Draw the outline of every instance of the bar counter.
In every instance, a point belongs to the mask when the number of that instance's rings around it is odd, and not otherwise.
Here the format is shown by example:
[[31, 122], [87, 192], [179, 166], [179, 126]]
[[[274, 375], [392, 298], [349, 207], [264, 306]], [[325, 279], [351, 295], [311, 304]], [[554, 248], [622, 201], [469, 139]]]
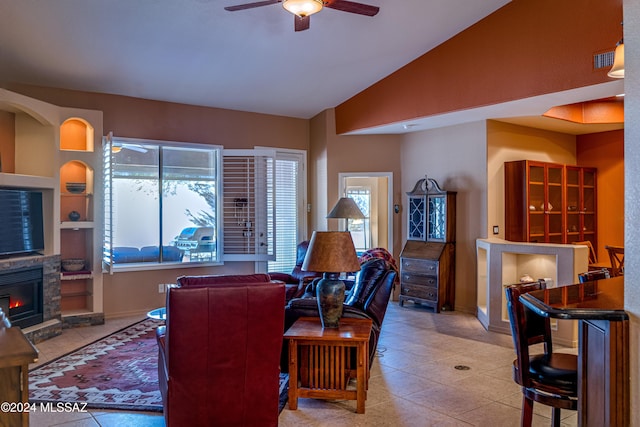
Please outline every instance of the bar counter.
[[578, 425], [583, 426], [625, 426], [629, 424], [629, 327], [628, 315], [624, 310], [624, 275], [614, 278], [557, 287], [528, 293], [520, 296], [520, 301], [528, 308], [540, 316], [560, 319], [573, 319], [579, 321], [578, 374]]
[[587, 319], [617, 321], [628, 320], [628, 315], [624, 310], [624, 275], [613, 278], [535, 291], [522, 295], [520, 298], [524, 305], [541, 316], [554, 318], [583, 320]]

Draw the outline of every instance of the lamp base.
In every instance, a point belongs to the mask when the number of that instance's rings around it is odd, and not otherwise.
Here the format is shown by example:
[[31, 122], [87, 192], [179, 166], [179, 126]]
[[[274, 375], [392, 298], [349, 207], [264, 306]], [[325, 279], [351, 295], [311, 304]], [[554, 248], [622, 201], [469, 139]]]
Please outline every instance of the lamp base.
[[342, 315], [343, 309], [343, 304], [345, 297], [345, 285], [343, 281], [339, 279], [339, 273], [324, 273], [323, 278], [317, 282], [316, 289], [317, 303], [323, 328], [339, 328], [339, 320]]

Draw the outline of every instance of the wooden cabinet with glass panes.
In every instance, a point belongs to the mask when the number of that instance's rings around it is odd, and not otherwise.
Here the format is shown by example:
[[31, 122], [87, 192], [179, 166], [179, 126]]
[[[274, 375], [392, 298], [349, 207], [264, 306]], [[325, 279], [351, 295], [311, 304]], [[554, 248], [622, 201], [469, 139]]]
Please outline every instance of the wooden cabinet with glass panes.
[[415, 303], [432, 307], [436, 313], [444, 309], [453, 311], [455, 296], [455, 232], [456, 192], [442, 190], [434, 179], [425, 178], [418, 181], [412, 191], [408, 192], [407, 241], [400, 255], [400, 276], [401, 288], [398, 302], [402, 307], [405, 301], [411, 301]]
[[587, 240], [596, 243], [596, 200], [595, 196], [596, 186], [596, 169], [552, 163], [522, 160], [504, 163], [505, 180], [505, 239], [510, 241], [564, 244]]
[[505, 162], [505, 240], [525, 242], [565, 243], [564, 222], [564, 166], [559, 164], [529, 161]]

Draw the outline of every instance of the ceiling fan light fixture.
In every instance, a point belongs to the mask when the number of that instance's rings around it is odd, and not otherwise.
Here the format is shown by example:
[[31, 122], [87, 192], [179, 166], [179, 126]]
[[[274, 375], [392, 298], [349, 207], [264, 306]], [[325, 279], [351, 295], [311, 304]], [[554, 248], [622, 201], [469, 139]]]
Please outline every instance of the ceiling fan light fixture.
[[309, 16], [320, 11], [323, 7], [323, 0], [282, 0], [282, 7], [291, 13], [300, 17], [304, 17]]

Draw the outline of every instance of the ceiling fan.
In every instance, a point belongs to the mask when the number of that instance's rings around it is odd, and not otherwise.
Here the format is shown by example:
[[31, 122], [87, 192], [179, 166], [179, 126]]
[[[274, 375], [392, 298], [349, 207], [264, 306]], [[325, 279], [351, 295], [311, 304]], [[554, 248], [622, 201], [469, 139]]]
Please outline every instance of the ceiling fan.
[[223, 8], [228, 11], [236, 11], [271, 5], [278, 3], [282, 3], [283, 7], [294, 15], [294, 27], [295, 31], [303, 31], [309, 29], [310, 25], [310, 15], [318, 12], [325, 6], [336, 10], [368, 16], [375, 16], [379, 11], [379, 7], [364, 4], [345, 0], [266, 0], [233, 6]]

